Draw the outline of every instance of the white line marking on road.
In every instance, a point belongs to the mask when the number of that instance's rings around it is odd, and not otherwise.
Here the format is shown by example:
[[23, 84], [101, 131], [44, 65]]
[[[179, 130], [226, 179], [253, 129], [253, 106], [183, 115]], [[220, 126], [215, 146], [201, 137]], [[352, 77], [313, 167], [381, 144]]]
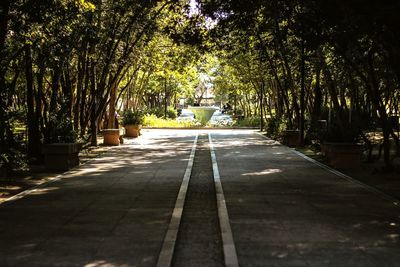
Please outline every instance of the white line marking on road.
[[198, 138], [198, 134], [196, 134], [191, 151], [189, 158], [188, 164], [184, 175], [178, 195], [172, 215], [168, 228], [166, 235], [165, 235], [163, 243], [156, 267], [167, 267], [171, 266], [174, 251], [178, 233], [183, 211], [184, 204], [193, 166], [195, 154]]
[[220, 178], [219, 169], [217, 163], [215, 151], [212, 141], [211, 135], [209, 132], [209, 143], [212, 162], [214, 180], [217, 200], [218, 215], [223, 246], [224, 257], [225, 267], [239, 267], [238, 259], [234, 242], [232, 232], [230, 225], [229, 218], [223, 191], [222, 184]]

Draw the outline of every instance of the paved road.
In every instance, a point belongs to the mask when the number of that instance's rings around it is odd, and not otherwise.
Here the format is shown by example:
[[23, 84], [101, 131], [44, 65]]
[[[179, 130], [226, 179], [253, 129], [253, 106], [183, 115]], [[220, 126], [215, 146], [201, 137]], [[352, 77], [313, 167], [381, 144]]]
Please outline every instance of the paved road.
[[339, 177], [294, 154], [292, 150], [256, 135], [245, 132], [222, 132], [212, 134], [214, 142], [234, 238], [241, 266], [312, 266], [319, 267], [330, 266], [335, 267], [400, 266], [400, 211], [399, 207], [359, 185]]
[[[339, 177], [294, 154], [292, 150], [268, 140], [250, 131], [210, 131], [214, 145], [240, 266], [364, 266], [400, 266], [400, 219], [399, 208], [389, 201], [357, 184]], [[123, 146], [115, 148], [100, 158], [66, 175], [60, 180], [49, 184], [23, 198], [0, 207], [0, 266], [155, 266], [185, 170], [196, 131], [176, 131], [147, 130], [143, 136]]]
[[69, 174], [65, 175], [62, 180], [49, 184], [24, 198], [0, 207], [0, 266], [106, 266], [155, 266], [159, 252], [187, 163], [194, 137], [183, 134], [178, 136], [173, 132], [148, 132], [144, 137], [117, 148], [94, 161]]

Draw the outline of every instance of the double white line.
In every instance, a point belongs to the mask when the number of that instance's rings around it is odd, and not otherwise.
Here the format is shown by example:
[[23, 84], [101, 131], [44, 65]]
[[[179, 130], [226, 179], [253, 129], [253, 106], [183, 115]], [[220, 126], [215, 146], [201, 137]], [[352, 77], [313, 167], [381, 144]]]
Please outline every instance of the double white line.
[[[190, 178], [192, 171], [196, 148], [197, 147], [198, 135], [196, 134], [194, 142], [191, 151], [188, 164], [182, 182], [175, 205], [171, 219], [159, 256], [156, 267], [167, 267], [171, 266], [172, 260], [177, 238], [185, 200]], [[230, 267], [238, 267], [239, 265], [235, 246], [229, 221], [229, 218], [223, 191], [218, 167], [216, 159], [215, 150], [212, 141], [211, 134], [208, 134], [212, 164], [214, 181], [216, 193], [219, 222], [222, 239], [225, 266]]]

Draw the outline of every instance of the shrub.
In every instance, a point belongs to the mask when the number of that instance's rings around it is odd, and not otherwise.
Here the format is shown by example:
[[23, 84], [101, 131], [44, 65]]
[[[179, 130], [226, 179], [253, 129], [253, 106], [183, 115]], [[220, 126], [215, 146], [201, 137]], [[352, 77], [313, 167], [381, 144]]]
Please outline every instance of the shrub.
[[143, 125], [148, 127], [171, 128], [185, 128], [198, 127], [199, 123], [196, 121], [175, 121], [177, 120], [158, 118], [156, 115], [152, 114], [147, 114], [146, 116], [145, 114], [143, 121]]
[[123, 126], [130, 125], [135, 125], [142, 124], [143, 122], [143, 113], [140, 111], [125, 110], [122, 116], [122, 124]]
[[[147, 114], [154, 115], [159, 118], [163, 118], [165, 114], [165, 112], [164, 107], [157, 107], [149, 109], [146, 112]], [[166, 117], [171, 119], [175, 119], [177, 116], [177, 112], [173, 107], [169, 106], [167, 109]]]
[[177, 111], [172, 107], [168, 107], [167, 112], [167, 118], [174, 119], [178, 118], [177, 117]]
[[72, 119], [67, 116], [66, 114], [61, 111], [56, 114], [57, 115], [50, 116], [49, 121], [49, 143], [63, 143], [76, 142], [78, 136], [77, 132], [73, 129]]
[[145, 113], [151, 115], [155, 115], [155, 116], [160, 118], [163, 117], [164, 113], [164, 109], [160, 107], [153, 107], [155, 108], [151, 108], [147, 109]]
[[281, 118], [273, 117], [267, 120], [266, 127], [265, 131], [266, 129], [267, 136], [274, 138], [275, 138], [279, 137], [286, 127], [286, 121]]
[[260, 118], [255, 116], [251, 117], [248, 117], [241, 119], [236, 120], [234, 126], [241, 127], [259, 127], [260, 123]]

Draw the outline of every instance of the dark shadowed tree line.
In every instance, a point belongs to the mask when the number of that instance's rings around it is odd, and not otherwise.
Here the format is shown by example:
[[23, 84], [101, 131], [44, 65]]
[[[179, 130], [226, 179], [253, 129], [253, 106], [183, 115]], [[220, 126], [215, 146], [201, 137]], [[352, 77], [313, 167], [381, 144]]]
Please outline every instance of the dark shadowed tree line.
[[[365, 130], [378, 128], [383, 134], [383, 153], [386, 164], [390, 169], [392, 160], [390, 151], [393, 141], [399, 152], [399, 137], [396, 129], [395, 116], [399, 116], [400, 79], [400, 34], [396, 28], [400, 23], [399, 13], [400, 5], [397, 1], [341, 1], [337, 0], [319, 1], [310, 0], [302, 1], [292, 1], [274, 0], [268, 1], [202, 0], [200, 6], [204, 14], [215, 22], [209, 33], [224, 59], [224, 75], [220, 80], [220, 89], [236, 98], [255, 98], [259, 101], [247, 101], [243, 105], [243, 109], [257, 114], [263, 112], [270, 122], [269, 127], [276, 131], [279, 124], [288, 129], [300, 129], [300, 142], [310, 142], [321, 129], [320, 120], [328, 120], [329, 126], [323, 138], [338, 141], [353, 141], [357, 137], [368, 141], [364, 134]], [[260, 98], [264, 107], [259, 108]], [[253, 109], [249, 108], [249, 103], [253, 102]]]
[[[63, 141], [67, 142], [78, 137], [96, 145], [96, 136], [100, 128], [113, 128], [116, 111], [122, 105], [126, 108], [136, 109], [144, 107], [155, 108], [173, 106], [180, 93], [202, 87], [197, 75], [210, 61], [217, 66], [207, 66], [216, 94], [234, 107], [235, 113], [249, 117], [261, 115], [268, 123], [264, 126], [272, 135], [284, 129], [298, 129], [300, 143], [306, 143], [321, 137], [321, 119], [329, 122], [322, 138], [341, 141], [353, 141], [357, 137], [369, 142], [364, 133], [369, 129], [379, 129], [383, 136], [383, 154], [387, 167], [391, 167], [391, 147], [394, 142], [399, 152], [399, 137], [393, 120], [400, 112], [400, 35], [398, 30], [400, 7], [399, 1], [281, 0], [198, 0], [197, 9], [189, 9], [189, 1], [140, 0], [1, 0], [0, 8], [0, 163], [11, 168], [19, 163], [26, 153], [30, 159], [41, 160], [41, 144]], [[194, 45], [195, 49], [184, 46], [177, 47], [178, 43]]]
[[[114, 125], [116, 103], [124, 96], [131, 97], [134, 90], [145, 90], [149, 77], [157, 68], [155, 58], [160, 49], [154, 45], [154, 39], [167, 32], [166, 25], [185, 16], [189, 4], [183, 1], [93, 0], [32, 0], [10, 1], [0, 2], [0, 141], [1, 165], [11, 168], [19, 163], [24, 156], [21, 152], [26, 151], [29, 159], [41, 161], [41, 145], [47, 143], [72, 141], [79, 137], [96, 145], [96, 137], [100, 124], [106, 123], [105, 127]], [[27, 139], [26, 147], [21, 147]], [[27, 134], [23, 135], [26, 126]]]

